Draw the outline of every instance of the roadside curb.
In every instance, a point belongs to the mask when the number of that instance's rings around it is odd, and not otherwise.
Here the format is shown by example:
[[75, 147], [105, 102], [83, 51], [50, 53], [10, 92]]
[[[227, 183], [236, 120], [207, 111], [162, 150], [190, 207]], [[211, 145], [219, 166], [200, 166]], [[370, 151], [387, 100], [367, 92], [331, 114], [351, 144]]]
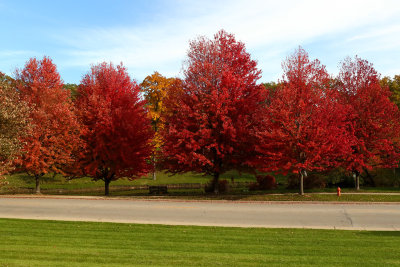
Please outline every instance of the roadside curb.
[[240, 200], [198, 199], [184, 199], [164, 198], [156, 197], [152, 198], [118, 197], [94, 196], [79, 196], [57, 195], [0, 195], [0, 199], [5, 198], [37, 199], [65, 199], [88, 200], [108, 200], [113, 201], [117, 200], [132, 201], [139, 201], [144, 202], [148, 201], [157, 202], [168, 202], [207, 203], [233, 203], [256, 204], [284, 204], [288, 205], [305, 204], [313, 204], [326, 205], [330, 204], [339, 205], [400, 205], [400, 202], [371, 202], [353, 201], [355, 202], [347, 201], [307, 201], [309, 200], [301, 201], [282, 201], [244, 200]]

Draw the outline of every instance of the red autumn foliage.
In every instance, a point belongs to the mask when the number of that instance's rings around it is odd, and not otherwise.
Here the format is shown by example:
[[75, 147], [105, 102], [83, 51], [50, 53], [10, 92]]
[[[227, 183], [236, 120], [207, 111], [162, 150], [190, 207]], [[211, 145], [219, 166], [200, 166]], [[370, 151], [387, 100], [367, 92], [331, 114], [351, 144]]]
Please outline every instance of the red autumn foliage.
[[335, 92], [330, 87], [331, 80], [325, 68], [318, 60], [310, 61], [308, 55], [304, 49], [300, 48], [283, 63], [284, 75], [283, 80], [278, 86], [269, 102], [270, 104], [266, 113], [267, 129], [259, 134], [263, 140], [258, 148], [263, 155], [261, 158], [262, 170], [267, 171], [278, 171], [294, 173], [298, 173], [300, 177], [300, 194], [304, 193], [302, 180], [307, 171], [319, 171], [338, 166], [351, 151], [352, 134], [346, 122], [348, 117], [346, 106], [337, 103]]
[[30, 109], [29, 113], [30, 125], [28, 132], [21, 140], [24, 144], [24, 153], [15, 161], [19, 168], [36, 178], [36, 193], [40, 192], [39, 178], [48, 172], [64, 174], [64, 169], [73, 163], [72, 153], [79, 142], [79, 124], [74, 113], [74, 108], [70, 98], [69, 91], [63, 90], [63, 83], [58, 72], [55, 65], [50, 58], [44, 57], [41, 61], [34, 58], [30, 59], [26, 64], [23, 70], [16, 70], [17, 84], [17, 88], [20, 93], [21, 97], [28, 105]]
[[85, 148], [81, 153], [78, 164], [84, 175], [92, 176], [94, 180], [103, 180], [105, 184], [105, 194], [108, 195], [110, 182], [124, 177], [132, 179], [142, 176], [150, 170], [150, 166], [147, 161], [152, 151], [151, 141], [153, 134], [143, 101], [139, 97], [140, 89], [136, 82], [131, 80], [125, 68], [121, 65], [115, 67], [111, 64], [103, 63], [92, 67], [91, 72], [84, 76], [78, 90], [78, 97], [76, 101], [79, 117], [84, 127], [82, 138], [85, 144]]
[[400, 158], [399, 147], [399, 134], [400, 130], [399, 126], [399, 112], [397, 106], [389, 100], [390, 92], [387, 87], [382, 87], [380, 83], [380, 76], [368, 61], [355, 57], [354, 61], [348, 57], [342, 64], [341, 70], [338, 76], [337, 90], [339, 91], [341, 102], [349, 106], [352, 115], [351, 120], [354, 131], [354, 137], [353, 152], [347, 162], [345, 167], [356, 175], [357, 180], [356, 187], [359, 188], [358, 176], [365, 170], [369, 170], [375, 167], [386, 168], [397, 167]]
[[219, 176], [229, 170], [235, 169], [244, 172], [249, 166], [253, 157], [257, 141], [254, 130], [263, 122], [259, 117], [264, 113], [263, 104], [265, 99], [263, 87], [257, 84], [261, 72], [257, 68], [257, 63], [250, 58], [250, 54], [246, 52], [244, 44], [235, 40], [234, 36], [223, 31], [219, 31], [212, 40], [202, 37], [190, 43], [187, 61], [187, 67], [184, 72], [185, 78], [182, 84], [182, 90], [165, 100], [166, 109], [169, 110], [165, 117], [166, 124], [163, 134], [163, 152], [166, 159], [163, 166], [171, 172], [176, 173], [192, 171], [214, 176], [213, 191], [218, 194], [218, 182]]

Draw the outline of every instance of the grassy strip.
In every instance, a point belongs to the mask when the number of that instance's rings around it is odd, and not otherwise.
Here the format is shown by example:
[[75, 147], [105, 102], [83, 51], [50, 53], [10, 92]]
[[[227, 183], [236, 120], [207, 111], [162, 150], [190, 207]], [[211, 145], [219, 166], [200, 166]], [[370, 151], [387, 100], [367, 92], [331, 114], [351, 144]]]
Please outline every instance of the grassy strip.
[[338, 202], [400, 202], [400, 195], [375, 195], [369, 194], [371, 195], [353, 194], [342, 194], [339, 198], [337, 195], [315, 194], [307, 194], [303, 196], [296, 194], [287, 194], [283, 195], [255, 195], [243, 197], [242, 200], [270, 201], [327, 201], [327, 202], [331, 201]]
[[[187, 183], [195, 183], [206, 184], [212, 177], [194, 173], [186, 173], [172, 176], [162, 172], [158, 172], [156, 181], [152, 179], [150, 173], [149, 176], [134, 180], [120, 179], [111, 183], [111, 186], [124, 186], [147, 185], [174, 184]], [[67, 190], [91, 188], [104, 188], [104, 181], [94, 181], [90, 178], [82, 178], [69, 180], [61, 175], [53, 176], [51, 173], [41, 177], [41, 189], [65, 189]], [[35, 181], [33, 177], [31, 177], [24, 173], [19, 173], [6, 177], [9, 184], [2, 189], [3, 191], [12, 188], [35, 188]], [[230, 181], [233, 177], [235, 182], [255, 182], [254, 175], [246, 174], [239, 175], [237, 172], [231, 171], [233, 172], [228, 172], [221, 176], [221, 179], [226, 179]]]
[[[187, 173], [175, 175], [172, 176], [162, 172], [157, 172], [157, 180], [154, 180], [149, 176], [134, 180], [120, 179], [111, 183], [110, 187], [127, 186], [155, 185], [166, 184], [184, 184], [188, 183], [205, 184], [211, 180], [212, 176], [205, 176], [194, 173]], [[82, 178], [70, 180], [67, 179], [61, 175], [54, 176], [51, 174], [47, 174], [41, 178], [41, 189], [61, 189], [65, 190], [88, 189], [104, 189], [104, 181], [94, 181], [90, 178]], [[24, 173], [19, 173], [7, 177], [8, 185], [1, 188], [0, 191], [6, 191], [15, 188], [26, 188], [33, 189], [35, 186], [35, 182], [33, 178]], [[255, 182], [254, 175], [242, 173], [241, 175], [234, 171], [230, 171], [220, 176], [222, 180], [227, 180], [231, 183], [232, 178], [236, 182]], [[297, 192], [297, 189], [286, 189], [284, 185], [286, 181], [285, 177], [281, 175], [276, 175], [277, 180], [282, 184], [278, 189], [272, 192], [276, 193]], [[400, 192], [400, 187], [383, 188], [375, 187], [373, 188], [362, 188], [361, 191], [372, 192]], [[327, 188], [323, 189], [317, 189], [307, 190], [310, 192], [335, 192], [337, 188]], [[342, 192], [351, 192], [355, 190], [352, 188], [342, 188]]]
[[195, 226], [172, 226], [79, 222], [47, 221], [0, 219], [0, 234], [2, 238], [0, 245], [0, 266], [158, 266], [313, 266], [367, 266], [400, 265], [400, 232], [346, 231], [330, 230], [282, 229], [199, 227]]
[[[173, 194], [173, 191], [171, 194], [162, 196], [149, 196], [143, 193], [143, 196], [137, 195], [129, 195], [127, 191], [125, 197], [142, 198], [147, 198], [174, 199], [197, 200], [221, 200], [244, 201], [301, 201], [308, 202], [312, 201], [331, 202], [396, 202], [400, 202], [400, 195], [370, 195], [346, 194], [339, 197], [335, 195], [313, 194], [308, 194], [301, 196], [298, 194], [287, 194], [279, 195], [265, 194], [243, 195], [220, 195], [216, 196], [212, 195], [204, 195], [186, 194], [188, 192], [184, 192], [185, 194]], [[117, 196], [124, 196], [123, 191]]]
[[[344, 194], [339, 198], [335, 195], [320, 195], [308, 194], [305, 196], [299, 196], [296, 189], [286, 189], [284, 185], [279, 186], [277, 190], [263, 191], [249, 191], [246, 186], [237, 187], [233, 185], [228, 193], [217, 196], [205, 194], [203, 189], [169, 189], [167, 197], [171, 198], [186, 199], [215, 199], [236, 200], [283, 201], [345, 201], [376, 202], [400, 202], [400, 196], [392, 195], [355, 195]], [[194, 183], [203, 185], [209, 181], [211, 177], [203, 176], [198, 174], [190, 173], [172, 176], [159, 172], [155, 181], [150, 177], [146, 177], [132, 181], [122, 179], [112, 182], [110, 188], [112, 196], [149, 197], [149, 191], [145, 189], [139, 190], [132, 190], [127, 188], [134, 186], [170, 184], [192, 184]], [[68, 180], [64, 177], [60, 175], [54, 177], [51, 175], [47, 175], [42, 178], [41, 186], [43, 194], [77, 195], [104, 196], [104, 185], [103, 181], [94, 182], [89, 178], [84, 178], [72, 180]], [[26, 174], [20, 173], [8, 177], [9, 185], [0, 188], [0, 194], [9, 194], [32, 193], [34, 186], [34, 180]], [[225, 179], [231, 182], [231, 178], [234, 178], [235, 184], [246, 182], [254, 182], [254, 175], [244, 174], [241, 176], [235, 172], [228, 172], [220, 179]], [[382, 193], [391, 192], [400, 192], [400, 188], [363, 188], [360, 192]], [[318, 192], [335, 192], [336, 188], [327, 188], [323, 189], [305, 190], [309, 193]], [[351, 188], [343, 188], [342, 193], [351, 193], [356, 192]], [[278, 180], [284, 181], [284, 177], [278, 177]], [[273, 195], [279, 193], [284, 195]]]
[[[215, 195], [211, 194], [205, 194], [203, 189], [169, 189], [168, 194], [162, 195], [149, 195], [149, 190], [137, 190], [119, 191], [121, 190], [111, 191], [110, 197], [120, 197], [138, 199], [165, 199], [188, 200], [221, 200], [244, 201], [299, 201], [308, 202], [312, 201], [331, 202], [389, 202], [400, 203], [400, 195], [386, 195], [377, 193], [367, 194], [345, 193], [339, 197], [335, 194], [327, 194], [309, 193], [302, 196], [297, 193], [274, 194], [270, 194], [262, 192], [261, 191], [244, 194], [240, 192]], [[99, 191], [78, 192], [60, 193], [61, 194], [53, 193], [51, 195], [70, 196], [104, 196], [104, 192], [101, 190]]]

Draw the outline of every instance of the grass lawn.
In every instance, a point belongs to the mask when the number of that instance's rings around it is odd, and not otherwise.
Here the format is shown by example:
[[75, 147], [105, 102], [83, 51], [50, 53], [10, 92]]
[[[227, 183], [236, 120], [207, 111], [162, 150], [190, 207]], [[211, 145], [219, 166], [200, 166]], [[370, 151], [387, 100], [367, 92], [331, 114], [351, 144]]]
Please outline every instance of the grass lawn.
[[0, 245], [0, 266], [167, 266], [330, 266], [400, 266], [400, 232], [349, 231], [331, 230], [241, 228], [149, 225], [81, 222], [47, 221], [0, 219], [0, 233], [2, 241]]
[[[400, 202], [400, 195], [361, 194], [344, 194], [339, 197], [335, 195], [321, 194], [306, 194], [302, 196], [296, 193], [278, 194], [267, 194], [260, 192], [255, 192], [251, 194], [221, 194], [216, 196], [211, 194], [207, 195], [193, 190], [191, 194], [185, 191], [184, 192], [172, 191], [171, 193], [165, 196], [161, 196], [151, 197], [151, 199], [157, 198], [164, 199], [162, 198], [175, 199], [202, 200], [225, 200], [248, 201], [304, 201], [308, 202], [310, 201], [333, 202]], [[143, 196], [126, 191], [125, 196], [130, 196], [136, 198], [149, 198], [148, 195], [143, 192]], [[117, 195], [123, 196], [123, 191]]]
[[[167, 197], [172, 198], [195, 199], [214, 199], [271, 201], [363, 201], [390, 202], [400, 202], [400, 195], [371, 195], [343, 194], [340, 198], [335, 195], [323, 195], [311, 194], [315, 192], [336, 192], [335, 188], [305, 190], [307, 195], [299, 197], [297, 189], [285, 189], [285, 177], [277, 175], [277, 179], [281, 184], [278, 189], [266, 191], [249, 191], [247, 185], [242, 183], [255, 182], [254, 176], [249, 174], [244, 174], [240, 175], [234, 171], [223, 174], [221, 178], [229, 181], [231, 189], [227, 193], [216, 196], [212, 194], [204, 194], [203, 185], [210, 181], [211, 177], [193, 173], [188, 173], [171, 176], [161, 172], [157, 173], [157, 180], [152, 180], [151, 176], [131, 181], [126, 179], [122, 179], [112, 182], [110, 186], [110, 196], [135, 197], [146, 197], [150, 195], [148, 189], [131, 189], [132, 186], [156, 185], [191, 184], [196, 184], [200, 187], [195, 188], [175, 189], [169, 188]], [[104, 196], [104, 181], [98, 181], [95, 182], [89, 178], [84, 178], [69, 180], [61, 175], [47, 175], [41, 178], [41, 190], [43, 194], [77, 195]], [[22, 173], [13, 175], [7, 177], [8, 185], [0, 188], [0, 194], [29, 193], [33, 193], [34, 183], [34, 179], [26, 174]], [[358, 192], [371, 193], [380, 193], [395, 192], [400, 193], [400, 187], [394, 187], [390, 188], [363, 188]], [[354, 189], [350, 188], [343, 188], [342, 193], [355, 193]], [[231, 185], [231, 178], [234, 179], [235, 184]]]
[[346, 202], [400, 202], [400, 195], [387, 195], [371, 194], [367, 195], [359, 194], [343, 194], [339, 197], [334, 194], [330, 195], [324, 194], [306, 194], [302, 196], [298, 194], [271, 195], [266, 194], [259, 194], [255, 195], [244, 196], [241, 200], [247, 200], [252, 201], [250, 200], [263, 201], [323, 201]]
[[[161, 172], [157, 172], [157, 180], [152, 180], [151, 175], [138, 179], [132, 181], [127, 179], [121, 179], [111, 182], [110, 187], [115, 186], [124, 186], [147, 185], [174, 184], [196, 183], [205, 184], [210, 181], [211, 176], [204, 176], [200, 174], [192, 173], [188, 173], [176, 175], [172, 175]], [[104, 181], [94, 181], [90, 178], [82, 178], [69, 180], [61, 175], [57, 175], [54, 177], [50, 174], [42, 177], [41, 180], [41, 189], [70, 189], [68, 190], [91, 188], [104, 188]], [[1, 190], [4, 191], [14, 188], [35, 188], [35, 181], [33, 177], [31, 177], [24, 173], [19, 173], [6, 177], [9, 184]], [[249, 174], [242, 174], [240, 175], [236, 172], [232, 171], [225, 174], [221, 175], [221, 179], [226, 179], [230, 181], [233, 176], [235, 182], [254, 182], [255, 180], [254, 176]]]

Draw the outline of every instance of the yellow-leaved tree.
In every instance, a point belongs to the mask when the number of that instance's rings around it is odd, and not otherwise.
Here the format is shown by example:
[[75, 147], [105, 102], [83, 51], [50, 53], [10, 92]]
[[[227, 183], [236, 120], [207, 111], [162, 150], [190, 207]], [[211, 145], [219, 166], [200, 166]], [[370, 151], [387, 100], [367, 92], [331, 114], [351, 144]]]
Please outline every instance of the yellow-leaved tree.
[[156, 180], [157, 158], [159, 152], [162, 145], [162, 139], [161, 141], [160, 131], [163, 127], [163, 115], [165, 111], [165, 107], [163, 105], [163, 99], [167, 96], [169, 88], [174, 82], [176, 78], [167, 78], [163, 76], [157, 72], [155, 72], [151, 75], [147, 76], [144, 80], [140, 85], [142, 91], [147, 102], [149, 112], [149, 116], [152, 122], [153, 130], [154, 128], [155, 133], [153, 141], [154, 148], [152, 158], [154, 168], [153, 171], [153, 180]]

